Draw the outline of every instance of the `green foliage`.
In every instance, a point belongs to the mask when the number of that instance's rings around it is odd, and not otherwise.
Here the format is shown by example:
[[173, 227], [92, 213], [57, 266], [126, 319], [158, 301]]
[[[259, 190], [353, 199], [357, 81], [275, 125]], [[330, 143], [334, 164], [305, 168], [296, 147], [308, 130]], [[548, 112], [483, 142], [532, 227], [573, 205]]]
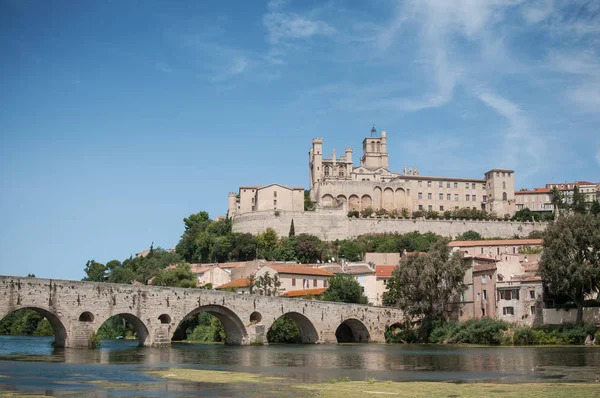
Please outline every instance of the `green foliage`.
[[175, 332], [173, 339], [179, 341], [215, 342], [222, 342], [226, 340], [226, 334], [222, 325], [219, 319], [211, 314], [206, 312], [200, 312], [194, 315], [189, 316], [182, 321]]
[[107, 268], [105, 265], [95, 261], [96, 260], [89, 260], [86, 264], [86, 266], [84, 270], [87, 276], [83, 278], [84, 281], [99, 282], [104, 282], [107, 280], [106, 271], [107, 273]]
[[369, 207], [366, 208], [360, 211], [360, 215], [363, 217], [370, 217], [374, 212], [373, 208]]
[[161, 270], [154, 278], [152, 282], [152, 286], [166, 286], [188, 288], [193, 288], [197, 286], [197, 279], [193, 273], [191, 272], [190, 265], [184, 262], [179, 262], [175, 267]]
[[[275, 230], [271, 228], [267, 228], [267, 230], [257, 236], [258, 254], [258, 258], [263, 258], [267, 260], [275, 260], [276, 251], [278, 247], [279, 243], [279, 239]], [[291, 230], [293, 227], [293, 219], [292, 223]]]
[[528, 208], [523, 208], [525, 209], [518, 210], [513, 216], [510, 220], [523, 222], [532, 221], [538, 222], [543, 221], [551, 221], [553, 218], [552, 214], [548, 212], [542, 213], [544, 212], [536, 212], [532, 211]]
[[304, 190], [304, 210], [307, 211], [313, 211], [315, 206], [315, 202], [312, 201], [310, 197], [310, 190]]
[[99, 346], [100, 346], [100, 339], [97, 333], [95, 332], [94, 331], [90, 337], [90, 348], [95, 348]]
[[352, 211], [348, 211], [348, 217], [351, 218], [359, 218], [360, 216], [360, 212], [356, 210], [350, 210]]
[[311, 235], [305, 234], [301, 234], [296, 236], [294, 240], [289, 241], [295, 241], [295, 251], [297, 260], [303, 263], [315, 263], [317, 259], [322, 259], [322, 255], [324, 247], [324, 245], [318, 237]]
[[542, 248], [540, 247], [525, 246], [521, 246], [519, 249], [519, 254], [539, 254], [542, 252]]
[[579, 186], [575, 186], [573, 192], [572, 199], [571, 208], [574, 212], [579, 214], [583, 214], [587, 212], [587, 207], [585, 201], [585, 194], [581, 193], [578, 187]]
[[456, 240], [461, 241], [472, 241], [483, 240], [483, 237], [478, 232], [470, 230], [465, 232], [457, 237]]
[[431, 343], [443, 343], [499, 345], [504, 341], [504, 332], [508, 330], [509, 324], [505, 321], [486, 318], [474, 319], [464, 322], [452, 322], [444, 323], [434, 328], [429, 337], [428, 341]]
[[544, 231], [533, 231], [529, 233], [527, 237], [529, 239], [543, 239], [545, 235]]
[[275, 321], [267, 333], [267, 340], [271, 343], [302, 343], [302, 338], [301, 333], [296, 323], [290, 318], [285, 315], [283, 315]]
[[115, 339], [120, 336], [127, 337], [135, 337], [135, 331], [133, 325], [132, 325], [120, 316], [113, 316], [106, 320], [100, 327], [97, 333], [97, 337], [99, 340], [110, 339]]
[[337, 274], [329, 279], [327, 290], [322, 294], [321, 299], [325, 301], [329, 301], [362, 304], [368, 304], [368, 298], [363, 293], [363, 288], [352, 275], [344, 274]]
[[279, 295], [281, 283], [277, 274], [271, 277], [269, 272], [266, 273], [256, 278], [251, 281], [253, 286], [252, 293], [267, 296], [277, 296]]
[[355, 241], [351, 240], [343, 240], [340, 244], [338, 251], [338, 257], [342, 258], [352, 262], [362, 260], [363, 254], [360, 249], [359, 245]]
[[566, 324], [560, 325], [547, 325], [537, 328], [522, 327], [517, 329], [514, 333], [513, 338], [514, 345], [535, 345], [558, 344], [566, 345], [571, 344], [584, 345], [587, 335], [594, 335], [595, 329], [595, 325], [591, 324], [580, 325]]
[[590, 210], [591, 214], [596, 215], [596, 216], [600, 215], [600, 202], [596, 200], [594, 200], [591, 206]]
[[447, 239], [442, 239], [435, 243], [430, 252], [422, 255], [411, 255], [403, 259], [393, 273], [387, 284], [388, 290], [383, 296], [384, 305], [398, 306], [404, 313], [407, 318], [443, 318], [451, 309], [451, 303], [456, 302], [459, 296], [466, 288], [463, 281], [465, 271], [459, 252], [451, 253]]
[[583, 313], [583, 305], [586, 294], [596, 290], [600, 285], [600, 216], [576, 214], [561, 217], [546, 229], [545, 237], [543, 241], [543, 251], [540, 263], [539, 273], [547, 285], [550, 293], [557, 295], [565, 295], [572, 299], [577, 305], [577, 323], [582, 325]]
[[0, 335], [26, 335], [47, 336], [51, 336], [54, 334], [49, 321], [36, 311], [27, 309], [20, 309], [9, 314], [0, 321]]

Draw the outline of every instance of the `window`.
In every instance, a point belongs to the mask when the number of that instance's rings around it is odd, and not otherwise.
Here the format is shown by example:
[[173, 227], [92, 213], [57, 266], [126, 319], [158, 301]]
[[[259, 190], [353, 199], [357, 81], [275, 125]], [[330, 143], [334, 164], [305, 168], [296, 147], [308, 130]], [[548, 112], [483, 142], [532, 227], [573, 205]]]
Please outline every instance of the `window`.
[[277, 200], [274, 200], [273, 202], [275, 207], [277, 204]]
[[341, 168], [339, 170], [339, 177], [344, 177], [344, 170], [345, 169]]
[[439, 193], [439, 200], [443, 200], [443, 193]]
[[408, 196], [409, 194], [410, 196], [410, 189], [408, 189], [406, 191]]
[[482, 198], [482, 202], [485, 203], [487, 203], [487, 196], [484, 195]]
[[530, 313], [531, 315], [535, 315], [536, 313], [536, 307], [534, 306], [530, 306]]
[[427, 186], [430, 187], [432, 186], [432, 181], [427, 181]]
[[469, 189], [470, 188], [470, 184], [468, 183], [464, 184], [466, 185], [466, 189]]
[[292, 286], [296, 286], [296, 279], [294, 278], [292, 278]]
[[440, 211], [444, 211], [444, 206], [439, 206]]
[[418, 194], [418, 199], [422, 199], [422, 194], [420, 191]]
[[476, 189], [476, 184], [474, 183], [472, 183], [472, 189]]
[[485, 290], [482, 291], [483, 299], [486, 300], [487, 300], [487, 291]]
[[439, 188], [443, 188], [443, 182], [441, 181], [439, 181]]
[[446, 188], [450, 188], [451, 184], [452, 183], [448, 182], [446, 184]]
[[428, 193], [428, 200], [432, 200], [432, 193]]
[[529, 293], [531, 299], [535, 299], [535, 290], [530, 290]]
[[458, 188], [458, 184], [456, 181], [454, 184], [454, 188]]
[[330, 170], [328, 166], [327, 165], [324, 169], [324, 172], [325, 176], [329, 176], [330, 174]]
[[513, 254], [516, 254], [516, 247], [513, 247]]
[[500, 296], [502, 299], [507, 300], [515, 300], [513, 299], [519, 300], [519, 289], [502, 289], [504, 290], [499, 290]]
[[503, 181], [502, 186], [503, 189], [506, 189], [506, 182]]
[[470, 201], [470, 195], [468, 194], [466, 194], [466, 201]]
[[375, 152], [375, 142], [371, 142], [371, 152]]
[[418, 181], [418, 186], [421, 187], [422, 187], [422, 181]]
[[421, 212], [423, 209], [423, 205], [418, 205], [418, 208]]
[[328, 286], [328, 282], [329, 281], [325, 280], [323, 282], [323, 287], [327, 288], [326, 287]]
[[459, 195], [457, 194], [455, 194], [454, 200], [457, 201], [459, 200]]
[[488, 283], [487, 282], [487, 275], [483, 274], [485, 275], [482, 275], [481, 279], [481, 283], [484, 284]]
[[481, 254], [485, 253], [484, 252], [484, 248], [482, 246], [481, 250]]
[[317, 279], [313, 279], [313, 287], [317, 287]]
[[447, 200], [450, 201], [451, 199], [451, 194], [448, 193], [447, 196]]
[[514, 307], [503, 307], [503, 315], [514, 315]]
[[505, 192], [503, 192], [503, 201], [507, 201], [507, 193]]
[[428, 205], [428, 211], [432, 211], [433, 210], [432, 205]]
[[272, 192], [275, 194], [272, 196], [277, 197], [277, 191]]
[[476, 201], [476, 195], [472, 195], [472, 201]]

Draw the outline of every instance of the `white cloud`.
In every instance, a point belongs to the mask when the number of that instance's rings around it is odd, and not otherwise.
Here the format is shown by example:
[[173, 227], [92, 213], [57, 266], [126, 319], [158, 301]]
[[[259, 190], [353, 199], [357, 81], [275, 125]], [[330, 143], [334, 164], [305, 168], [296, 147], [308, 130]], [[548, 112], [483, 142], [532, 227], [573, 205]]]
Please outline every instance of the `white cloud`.
[[310, 19], [294, 13], [272, 12], [264, 16], [263, 21], [268, 33], [268, 41], [272, 44], [277, 44], [289, 39], [298, 39], [309, 38], [316, 35], [330, 35], [336, 30], [325, 22]]
[[531, 24], [535, 24], [540, 22], [544, 20], [550, 16], [553, 10], [553, 0], [538, 0], [522, 8], [521, 11], [523, 17], [527, 22]]

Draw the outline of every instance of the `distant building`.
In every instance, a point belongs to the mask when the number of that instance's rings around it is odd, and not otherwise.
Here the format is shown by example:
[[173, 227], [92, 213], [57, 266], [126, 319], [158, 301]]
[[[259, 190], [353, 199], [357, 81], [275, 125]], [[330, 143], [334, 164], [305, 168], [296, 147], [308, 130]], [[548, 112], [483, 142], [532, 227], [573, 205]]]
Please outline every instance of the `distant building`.
[[464, 255], [463, 260], [466, 269], [464, 279], [466, 289], [461, 298], [460, 303], [458, 317], [461, 321], [486, 317], [494, 318], [496, 314], [495, 285], [496, 279], [496, 266], [497, 260], [489, 257], [474, 255]]
[[251, 278], [240, 278], [216, 287], [216, 290], [233, 290], [239, 294], [250, 294], [251, 286]]
[[392, 273], [397, 267], [397, 265], [376, 265], [376, 296], [375, 305], [379, 306], [383, 305], [383, 294], [388, 290], [387, 285], [388, 280], [392, 277]]
[[533, 247], [541, 249], [542, 239], [509, 239], [505, 240], [489, 240], [467, 241], [451, 241], [448, 246], [454, 251], [460, 251], [462, 254], [474, 256], [484, 256], [496, 259], [501, 261], [503, 255], [515, 255], [519, 254], [521, 249], [525, 247]]
[[255, 280], [269, 272], [271, 277], [278, 276], [281, 283], [280, 289], [282, 294], [286, 292], [318, 288], [327, 288], [329, 278], [335, 275], [325, 270], [313, 267], [309, 267], [298, 265], [280, 265], [269, 263], [255, 273]]

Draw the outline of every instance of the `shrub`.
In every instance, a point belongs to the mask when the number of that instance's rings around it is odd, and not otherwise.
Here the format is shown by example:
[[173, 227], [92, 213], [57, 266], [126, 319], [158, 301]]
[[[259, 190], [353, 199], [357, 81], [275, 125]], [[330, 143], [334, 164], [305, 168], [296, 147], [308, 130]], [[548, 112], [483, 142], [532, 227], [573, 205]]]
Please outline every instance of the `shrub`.
[[358, 218], [360, 217], [360, 215], [359, 211], [355, 210], [350, 210], [352, 211], [348, 211], [348, 217], [351, 218], [353, 217]]
[[402, 208], [401, 213], [402, 217], [405, 218], [409, 218], [409, 212], [407, 208]]
[[428, 211], [426, 214], [426, 218], [431, 219], [437, 219], [439, 216], [439, 212], [435, 211]]
[[530, 328], [520, 328], [515, 331], [513, 337], [513, 343], [516, 345], [530, 345], [537, 344], [537, 337], [534, 330]]
[[374, 212], [374, 210], [370, 207], [368, 207], [364, 209], [360, 212], [360, 215], [363, 217], [370, 217]]
[[412, 216], [414, 218], [420, 218], [424, 216], [424, 212], [419, 210], [420, 211], [413, 211]]
[[381, 217], [382, 216], [388, 215], [388, 214], [392, 215], [385, 209], [379, 209], [375, 211], [376, 215]]
[[447, 219], [451, 219], [452, 217], [452, 212], [450, 210], [446, 210], [443, 214], [444, 218]]
[[434, 343], [452, 343], [475, 344], [498, 345], [504, 341], [504, 331], [508, 330], [509, 324], [504, 321], [485, 318], [480, 319], [474, 319], [464, 322], [450, 322], [442, 324], [434, 328], [429, 336], [429, 342]]

